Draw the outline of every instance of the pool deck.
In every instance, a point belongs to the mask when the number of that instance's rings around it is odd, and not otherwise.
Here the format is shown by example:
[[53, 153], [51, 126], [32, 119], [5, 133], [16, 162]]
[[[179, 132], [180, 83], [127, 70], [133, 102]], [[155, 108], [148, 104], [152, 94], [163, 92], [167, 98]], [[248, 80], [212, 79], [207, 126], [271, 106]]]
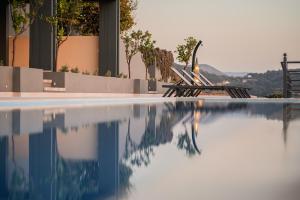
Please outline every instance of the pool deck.
[[232, 99], [227, 96], [210, 96], [188, 97], [181, 97], [163, 98], [161, 94], [133, 94], [97, 93], [99, 94], [91, 93], [93, 94], [85, 93], [0, 93], [0, 110], [15, 109], [38, 109], [52, 107], [70, 107], [93, 106], [104, 106], [113, 105], [134, 104], [170, 102], [181, 101], [189, 101], [202, 100], [214, 102], [245, 102], [276, 103], [300, 103], [300, 99], [269, 99], [263, 98], [241, 99]]

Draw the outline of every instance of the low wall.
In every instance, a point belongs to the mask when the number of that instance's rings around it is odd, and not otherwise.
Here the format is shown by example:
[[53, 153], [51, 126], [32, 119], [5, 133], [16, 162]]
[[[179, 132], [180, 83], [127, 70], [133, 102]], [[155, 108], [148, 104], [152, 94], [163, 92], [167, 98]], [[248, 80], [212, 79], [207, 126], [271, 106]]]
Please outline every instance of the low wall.
[[0, 92], [43, 92], [43, 70], [30, 68], [11, 67], [5, 66], [0, 66]]
[[13, 69], [12, 67], [0, 66], [0, 92], [12, 92], [13, 90]]
[[43, 92], [43, 70], [39, 69], [29, 68], [24, 68], [14, 67], [13, 70], [13, 91], [16, 92]]
[[88, 75], [84, 75], [75, 73], [67, 72], [44, 72], [44, 79], [51, 79], [53, 82], [53, 86], [65, 88], [67, 93], [140, 93], [138, 94], [148, 93], [148, 82], [145, 80], [123, 79], [124, 78], [107, 77]]
[[156, 92], [160, 94], [164, 94], [167, 90], [167, 88], [164, 88], [161, 86], [170, 84], [172, 83], [168, 83], [157, 81], [156, 84], [156, 89], [157, 91]]

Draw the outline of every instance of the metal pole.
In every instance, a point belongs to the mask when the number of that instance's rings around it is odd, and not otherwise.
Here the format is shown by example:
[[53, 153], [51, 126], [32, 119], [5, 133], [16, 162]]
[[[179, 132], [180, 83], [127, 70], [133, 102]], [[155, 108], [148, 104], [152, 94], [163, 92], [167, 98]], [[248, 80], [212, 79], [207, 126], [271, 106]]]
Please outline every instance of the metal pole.
[[196, 56], [198, 49], [202, 43], [201, 39], [197, 44], [194, 50], [192, 60], [192, 71], [194, 71], [194, 67], [196, 60]]
[[283, 55], [282, 70], [283, 68], [283, 96], [284, 98], [288, 98], [288, 88], [287, 73], [287, 55], [285, 52]]

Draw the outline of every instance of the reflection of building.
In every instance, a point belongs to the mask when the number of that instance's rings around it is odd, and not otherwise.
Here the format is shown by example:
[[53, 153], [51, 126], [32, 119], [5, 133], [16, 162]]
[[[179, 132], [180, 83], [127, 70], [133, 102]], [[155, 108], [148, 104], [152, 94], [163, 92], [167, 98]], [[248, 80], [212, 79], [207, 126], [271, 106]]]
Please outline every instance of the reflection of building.
[[[132, 141], [139, 146], [149, 146], [154, 144], [147, 144], [147, 138], [143, 134], [150, 134], [155, 135], [159, 120], [156, 115], [162, 112], [162, 107], [136, 106], [120, 106], [115, 109], [108, 107], [76, 109], [48, 110], [21, 111], [21, 110], [1, 112], [0, 124], [5, 126], [0, 126], [0, 143], [1, 147], [0, 164], [0, 198], [13, 195], [17, 198], [34, 199], [74, 199], [80, 197], [104, 199], [113, 197], [117, 198], [118, 194], [128, 186], [132, 170], [121, 161], [126, 151], [126, 137], [127, 133], [122, 127], [127, 130], [128, 120], [132, 125], [129, 129]], [[158, 137], [155, 141], [156, 145], [160, 144]], [[136, 126], [140, 129], [135, 131]]]

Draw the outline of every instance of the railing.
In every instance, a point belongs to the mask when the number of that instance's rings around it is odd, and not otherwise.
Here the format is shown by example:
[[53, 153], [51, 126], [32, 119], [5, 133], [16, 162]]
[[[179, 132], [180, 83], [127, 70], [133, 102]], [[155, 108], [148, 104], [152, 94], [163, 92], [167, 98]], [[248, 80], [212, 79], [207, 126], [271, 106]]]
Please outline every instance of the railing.
[[292, 94], [300, 94], [300, 85], [295, 83], [300, 83], [300, 69], [290, 69], [289, 71], [288, 66], [290, 64], [300, 64], [300, 61], [288, 61], [287, 59], [287, 55], [285, 52], [283, 56], [283, 62], [282, 60], [281, 64], [283, 71], [283, 97], [286, 98], [290, 98], [294, 95]]

